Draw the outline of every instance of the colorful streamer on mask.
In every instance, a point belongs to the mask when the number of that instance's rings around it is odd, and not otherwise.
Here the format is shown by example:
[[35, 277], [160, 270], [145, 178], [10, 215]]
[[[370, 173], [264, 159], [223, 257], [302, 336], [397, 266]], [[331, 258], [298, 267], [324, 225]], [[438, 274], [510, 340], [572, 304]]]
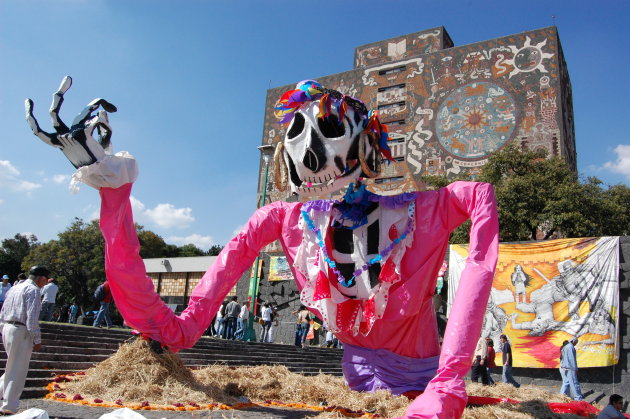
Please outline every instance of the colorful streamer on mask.
[[365, 130], [368, 130], [376, 134], [378, 138], [378, 147], [380, 152], [384, 157], [390, 161], [394, 161], [394, 160], [391, 154], [391, 150], [387, 143], [389, 138], [387, 125], [381, 123], [378, 117], [378, 113], [372, 109], [368, 114], [368, 118]]
[[305, 103], [320, 99], [324, 93], [324, 89], [317, 81], [308, 81], [299, 83], [296, 89], [285, 92], [281, 97], [274, 109], [276, 109], [275, 116], [280, 119], [279, 123], [289, 123], [293, 118], [297, 110]]
[[[344, 118], [348, 110], [348, 104], [346, 98], [351, 98], [342, 94], [339, 99], [328, 93], [332, 91], [326, 89], [319, 83], [312, 80], [302, 82], [298, 83], [296, 89], [290, 90], [284, 93], [279, 100], [274, 108], [276, 110], [275, 115], [280, 121], [278, 122], [288, 124], [293, 120], [296, 111], [298, 110], [305, 104], [313, 101], [320, 100], [319, 107], [318, 118], [328, 118], [331, 114], [334, 107], [338, 116], [338, 123], [343, 124]], [[377, 147], [383, 157], [390, 161], [394, 161], [388, 143], [388, 127], [379, 120], [377, 111], [372, 110], [366, 115], [364, 110], [360, 110], [353, 106], [355, 112], [358, 112], [361, 117], [366, 120], [364, 129], [373, 132], [378, 138], [378, 143]], [[362, 102], [352, 98], [353, 100], [363, 104]]]

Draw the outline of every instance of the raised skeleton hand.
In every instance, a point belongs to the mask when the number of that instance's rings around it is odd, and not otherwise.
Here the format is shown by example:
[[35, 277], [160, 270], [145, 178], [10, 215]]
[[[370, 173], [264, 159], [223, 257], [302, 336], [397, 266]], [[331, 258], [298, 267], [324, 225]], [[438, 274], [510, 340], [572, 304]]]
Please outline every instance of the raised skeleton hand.
[[[98, 98], [89, 103], [75, 118], [70, 128], [59, 118], [59, 112], [65, 92], [71, 87], [72, 79], [67, 75], [62, 81], [57, 92], [53, 94], [53, 100], [49, 111], [56, 134], [43, 132], [33, 114], [33, 102], [30, 98], [25, 100], [26, 119], [35, 135], [47, 144], [60, 149], [72, 164], [77, 168], [95, 163], [100, 160], [107, 154], [111, 154], [111, 140], [112, 130], [108, 120], [107, 112], [116, 112], [117, 108], [106, 100]], [[91, 115], [101, 106], [104, 110], [99, 111], [95, 116]], [[97, 129], [98, 141], [91, 136]]]

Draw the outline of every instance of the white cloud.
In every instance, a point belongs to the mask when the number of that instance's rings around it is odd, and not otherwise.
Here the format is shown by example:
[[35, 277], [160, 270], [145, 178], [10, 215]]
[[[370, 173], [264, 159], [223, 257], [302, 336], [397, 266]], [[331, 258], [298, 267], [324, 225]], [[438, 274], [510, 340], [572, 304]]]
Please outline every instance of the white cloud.
[[154, 209], [147, 209], [143, 203], [132, 196], [131, 203], [135, 218], [141, 223], [147, 221], [163, 228], [186, 228], [196, 220], [192, 215], [192, 209], [187, 207], [185, 208], [176, 208], [174, 205], [166, 203], [158, 204]]
[[58, 184], [63, 184], [68, 182], [70, 178], [70, 176], [69, 175], [57, 174], [52, 177], [51, 181]]
[[603, 168], [622, 174], [629, 178], [630, 178], [630, 145], [618, 144], [613, 151], [616, 153], [617, 157], [615, 161], [609, 161], [603, 164]]
[[137, 199], [132, 195], [131, 197], [130, 195], [130, 200], [132, 208], [134, 214], [138, 213], [139, 214], [145, 211], [145, 206], [142, 202]]
[[41, 187], [42, 185], [19, 179], [20, 173], [8, 160], [0, 160], [0, 189], [4, 189], [15, 192], [24, 192], [29, 193]]
[[208, 250], [211, 246], [215, 244], [214, 239], [210, 236], [202, 236], [198, 234], [193, 234], [188, 236], [184, 237], [173, 236], [166, 238], [166, 242], [173, 243], [180, 245], [193, 244], [199, 248], [204, 250]]

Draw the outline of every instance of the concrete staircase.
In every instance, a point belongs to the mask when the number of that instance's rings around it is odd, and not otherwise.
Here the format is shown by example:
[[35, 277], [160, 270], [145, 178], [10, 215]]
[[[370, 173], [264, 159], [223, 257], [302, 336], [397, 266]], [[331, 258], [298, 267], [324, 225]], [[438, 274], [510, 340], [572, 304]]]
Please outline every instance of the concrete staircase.
[[[116, 351], [121, 343], [134, 338], [129, 329], [108, 329], [57, 323], [41, 322], [43, 351], [32, 354], [26, 383], [22, 398], [34, 398], [43, 397], [46, 393], [45, 387], [55, 375], [85, 370], [106, 359]], [[315, 375], [321, 373], [342, 376], [341, 365], [342, 350], [336, 349], [312, 347], [304, 349], [289, 345], [267, 344], [252, 342], [229, 341], [215, 338], [202, 337], [194, 347], [178, 352], [184, 363], [191, 368], [198, 368], [218, 363], [231, 366], [284, 365], [291, 371], [305, 375]], [[0, 361], [0, 368], [3, 373], [6, 362], [6, 355], [3, 351]]]

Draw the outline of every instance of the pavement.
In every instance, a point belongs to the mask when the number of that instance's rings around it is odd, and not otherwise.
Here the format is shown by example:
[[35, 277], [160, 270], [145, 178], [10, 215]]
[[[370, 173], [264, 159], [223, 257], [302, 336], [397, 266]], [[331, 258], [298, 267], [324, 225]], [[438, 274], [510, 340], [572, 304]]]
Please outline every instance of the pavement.
[[[257, 407], [241, 410], [202, 410], [190, 412], [153, 411], [149, 410], [136, 411], [147, 419], [196, 418], [231, 419], [304, 419], [317, 416], [319, 412], [311, 410]], [[77, 404], [59, 402], [46, 399], [25, 399], [21, 401], [19, 412], [31, 408], [38, 408], [46, 411], [51, 419], [94, 419], [98, 418], [102, 415], [117, 410], [112, 408], [98, 407], [94, 407]]]

